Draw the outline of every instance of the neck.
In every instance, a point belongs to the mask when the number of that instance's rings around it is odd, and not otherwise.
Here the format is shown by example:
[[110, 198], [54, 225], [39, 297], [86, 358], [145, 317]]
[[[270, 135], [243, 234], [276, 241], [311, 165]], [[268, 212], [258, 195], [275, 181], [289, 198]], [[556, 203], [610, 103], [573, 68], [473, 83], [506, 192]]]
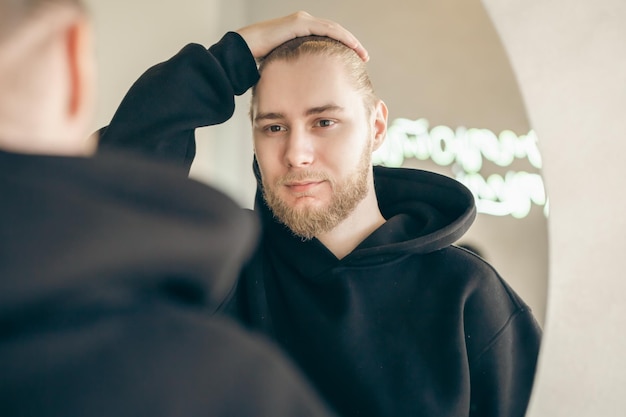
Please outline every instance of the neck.
[[316, 236], [317, 239], [327, 247], [338, 259], [342, 259], [354, 250], [357, 246], [386, 221], [380, 211], [374, 189], [371, 187], [368, 194], [348, 217], [330, 231]]
[[85, 143], [84, 146], [75, 146], [67, 147], [59, 146], [56, 142], [50, 143], [44, 143], [40, 144], [29, 142], [27, 146], [13, 142], [11, 143], [0, 141], [0, 150], [7, 152], [22, 154], [39, 155], [44, 155], [64, 157], [89, 157], [94, 155], [97, 148], [96, 142]]
[[33, 117], [30, 124], [21, 124], [11, 123], [0, 116], [0, 149], [13, 153], [34, 154], [65, 156], [90, 156], [95, 153], [97, 146], [97, 138], [95, 134], [88, 138], [86, 134], [74, 132], [75, 129], [62, 129], [56, 130], [52, 127], [47, 131], [42, 131], [42, 127], [49, 126], [46, 124], [39, 124], [37, 119]]

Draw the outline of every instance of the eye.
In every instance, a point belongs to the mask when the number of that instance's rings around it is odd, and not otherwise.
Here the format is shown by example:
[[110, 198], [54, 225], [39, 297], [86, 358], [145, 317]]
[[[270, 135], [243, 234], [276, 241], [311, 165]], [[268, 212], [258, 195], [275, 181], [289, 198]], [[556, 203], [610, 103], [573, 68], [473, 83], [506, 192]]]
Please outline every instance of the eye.
[[264, 128], [264, 130], [270, 133], [275, 133], [280, 132], [286, 130], [283, 126], [279, 125], [269, 125]]
[[328, 127], [332, 126], [336, 123], [334, 120], [326, 119], [321, 119], [316, 122], [316, 124], [317, 126], [322, 127]]

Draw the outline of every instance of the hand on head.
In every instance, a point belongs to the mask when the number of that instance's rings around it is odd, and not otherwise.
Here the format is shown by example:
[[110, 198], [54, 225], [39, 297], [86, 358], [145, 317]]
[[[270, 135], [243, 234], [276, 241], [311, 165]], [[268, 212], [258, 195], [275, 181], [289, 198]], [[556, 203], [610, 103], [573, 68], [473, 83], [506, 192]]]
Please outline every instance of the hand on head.
[[325, 36], [333, 38], [345, 44], [352, 49], [366, 62], [369, 58], [368, 53], [355, 36], [336, 22], [311, 16], [308, 12], [299, 11], [290, 15], [253, 24], [237, 30], [247, 43], [252, 53], [256, 59], [262, 58], [276, 47], [289, 40], [298, 37], [312, 35]]

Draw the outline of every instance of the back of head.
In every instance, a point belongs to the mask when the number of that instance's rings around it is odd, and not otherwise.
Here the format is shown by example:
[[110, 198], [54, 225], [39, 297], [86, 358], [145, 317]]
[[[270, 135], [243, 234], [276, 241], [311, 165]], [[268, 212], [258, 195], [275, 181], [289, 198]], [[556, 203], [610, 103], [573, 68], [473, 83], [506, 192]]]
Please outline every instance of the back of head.
[[[259, 71], [262, 77], [264, 71], [272, 62], [281, 61], [291, 62], [296, 61], [302, 56], [308, 55], [315, 56], [334, 57], [340, 60], [343, 64], [351, 81], [353, 82], [353, 87], [363, 95], [364, 103], [368, 109], [374, 106], [377, 100], [367, 69], [365, 62], [357, 55], [355, 51], [337, 40], [328, 37], [311, 35], [313, 36], [298, 37], [284, 43], [273, 50], [259, 62]], [[256, 87], [252, 88], [252, 99], [254, 103], [256, 95]]]
[[80, 154], [92, 152], [93, 144], [85, 141], [95, 99], [95, 57], [93, 53], [89, 20], [81, 0], [0, 0], [0, 149], [31, 153]]
[[81, 0], [0, 0], [0, 43], [9, 37], [31, 19], [40, 13], [45, 13], [46, 9], [50, 7], [67, 6], [82, 10], [83, 5]]

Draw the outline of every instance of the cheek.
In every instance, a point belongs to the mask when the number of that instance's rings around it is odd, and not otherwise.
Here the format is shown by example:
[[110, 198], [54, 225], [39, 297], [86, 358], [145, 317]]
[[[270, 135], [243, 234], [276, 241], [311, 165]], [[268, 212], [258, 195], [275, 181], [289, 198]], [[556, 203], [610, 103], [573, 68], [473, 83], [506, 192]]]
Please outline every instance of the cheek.
[[272, 181], [272, 178], [278, 175], [276, 172], [280, 166], [277, 162], [277, 151], [273, 151], [270, 147], [254, 142], [254, 153], [262, 178], [266, 181]]
[[326, 157], [332, 160], [336, 163], [341, 162], [348, 166], [353, 165], [356, 161], [360, 160], [362, 154], [366, 148], [369, 149], [372, 141], [370, 137], [370, 132], [366, 129], [359, 129], [345, 134], [340, 140], [329, 142], [324, 150]]

